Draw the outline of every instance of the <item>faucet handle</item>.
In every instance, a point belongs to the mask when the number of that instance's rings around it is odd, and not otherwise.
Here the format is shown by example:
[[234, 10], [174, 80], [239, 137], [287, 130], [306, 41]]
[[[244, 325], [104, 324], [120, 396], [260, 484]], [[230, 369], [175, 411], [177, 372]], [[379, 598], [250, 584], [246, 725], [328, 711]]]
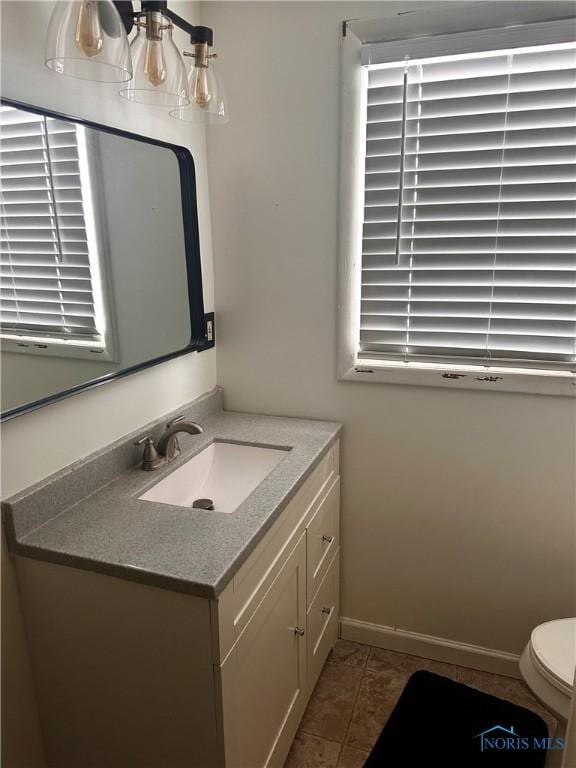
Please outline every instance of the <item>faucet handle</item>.
[[152, 437], [148, 435], [145, 435], [139, 439], [134, 442], [134, 446], [138, 447], [138, 446], [142, 445], [148, 441], [152, 441], [152, 443], [154, 442]]
[[134, 443], [135, 446], [139, 446], [143, 444], [144, 448], [142, 458], [142, 470], [149, 471], [156, 469], [163, 464], [165, 460], [159, 456], [154, 443], [154, 439], [150, 435], [145, 435]]
[[184, 420], [185, 416], [182, 414], [180, 414], [167, 423], [166, 427], [169, 428], [175, 424], [180, 422]]

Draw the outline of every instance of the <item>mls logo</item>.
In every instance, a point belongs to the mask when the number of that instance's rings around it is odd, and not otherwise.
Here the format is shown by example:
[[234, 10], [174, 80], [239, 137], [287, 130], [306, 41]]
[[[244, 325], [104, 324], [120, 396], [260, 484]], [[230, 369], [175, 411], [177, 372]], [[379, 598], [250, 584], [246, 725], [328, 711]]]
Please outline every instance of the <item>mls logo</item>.
[[563, 750], [565, 741], [561, 738], [549, 738], [523, 737], [516, 733], [512, 725], [506, 727], [498, 724], [480, 733], [475, 737], [480, 739], [480, 752], [495, 751], [549, 750]]

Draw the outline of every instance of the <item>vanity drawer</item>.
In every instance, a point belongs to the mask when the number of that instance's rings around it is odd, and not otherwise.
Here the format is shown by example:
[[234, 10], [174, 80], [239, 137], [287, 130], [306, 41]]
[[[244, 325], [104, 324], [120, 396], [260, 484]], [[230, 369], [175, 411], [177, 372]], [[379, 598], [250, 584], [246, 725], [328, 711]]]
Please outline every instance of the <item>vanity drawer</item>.
[[307, 614], [308, 656], [308, 690], [311, 691], [315, 685], [328, 655], [337, 640], [337, 633], [339, 598], [339, 549], [334, 552], [327, 571]]
[[251, 554], [230, 583], [212, 605], [214, 620], [218, 627], [218, 637], [214, 652], [216, 661], [222, 661], [229, 652], [260, 603], [264, 595], [285, 561], [287, 556], [322, 502], [338, 471], [339, 463], [339, 443], [335, 442], [298, 491], [269, 531]]
[[329, 566], [335, 552], [339, 546], [340, 480], [338, 476], [331, 485], [307, 527], [307, 601], [310, 605]]

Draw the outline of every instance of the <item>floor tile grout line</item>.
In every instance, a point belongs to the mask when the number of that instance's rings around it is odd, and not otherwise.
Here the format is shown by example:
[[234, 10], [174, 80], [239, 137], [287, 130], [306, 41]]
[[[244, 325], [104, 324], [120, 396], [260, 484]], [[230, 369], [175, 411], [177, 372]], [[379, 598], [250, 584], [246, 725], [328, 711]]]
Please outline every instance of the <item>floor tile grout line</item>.
[[[358, 685], [351, 710], [351, 712], [346, 729], [344, 733], [342, 745], [345, 746], [354, 714], [356, 706], [360, 693], [363, 681], [367, 671], [367, 666], [364, 666]], [[366, 660], [367, 664], [369, 653]]]
[[368, 652], [364, 661], [361, 667], [362, 671], [353, 703], [349, 720], [344, 735], [342, 744], [346, 747], [346, 741], [350, 728], [355, 709], [360, 693], [362, 682], [368, 669], [368, 662], [371, 655], [373, 647], [371, 646], [365, 646], [368, 648]]
[[340, 761], [340, 757], [341, 757], [344, 745], [341, 743], [340, 742], [340, 747], [336, 761], [335, 766], [335, 768], [338, 768]]
[[[327, 667], [344, 667], [348, 669], [357, 669], [362, 671], [358, 683], [358, 688], [354, 697], [351, 711], [344, 734], [343, 739], [344, 739], [348, 731], [355, 705], [360, 689], [360, 684], [366, 670], [366, 664], [369, 654], [367, 654], [366, 659], [362, 665], [355, 664], [340, 660], [334, 660], [329, 657], [327, 659], [321, 675]], [[346, 746], [343, 740], [330, 739], [306, 729], [306, 726], [300, 725], [298, 731], [306, 734], [315, 738], [321, 739], [335, 744], [339, 744], [342, 748]], [[319, 678], [308, 703], [308, 707], [314, 697], [316, 689], [321, 678]], [[342, 750], [341, 749], [339, 754], [338, 761]]]
[[319, 736], [319, 735], [307, 730], [303, 727], [300, 727], [297, 733], [304, 733], [307, 735], [319, 740], [324, 741], [342, 746], [342, 742], [334, 739], [329, 739], [323, 736]]

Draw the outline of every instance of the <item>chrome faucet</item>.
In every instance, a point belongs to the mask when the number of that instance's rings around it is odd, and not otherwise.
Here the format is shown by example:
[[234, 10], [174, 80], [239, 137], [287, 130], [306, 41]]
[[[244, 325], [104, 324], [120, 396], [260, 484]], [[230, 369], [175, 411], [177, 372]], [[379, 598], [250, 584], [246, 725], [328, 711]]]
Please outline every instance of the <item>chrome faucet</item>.
[[146, 435], [134, 443], [138, 446], [144, 444], [144, 448], [142, 460], [142, 469], [148, 471], [154, 470], [167, 463], [175, 459], [181, 452], [177, 436], [180, 432], [194, 435], [204, 433], [203, 427], [195, 422], [185, 421], [183, 415], [179, 415], [168, 423], [156, 446], [152, 437]]

